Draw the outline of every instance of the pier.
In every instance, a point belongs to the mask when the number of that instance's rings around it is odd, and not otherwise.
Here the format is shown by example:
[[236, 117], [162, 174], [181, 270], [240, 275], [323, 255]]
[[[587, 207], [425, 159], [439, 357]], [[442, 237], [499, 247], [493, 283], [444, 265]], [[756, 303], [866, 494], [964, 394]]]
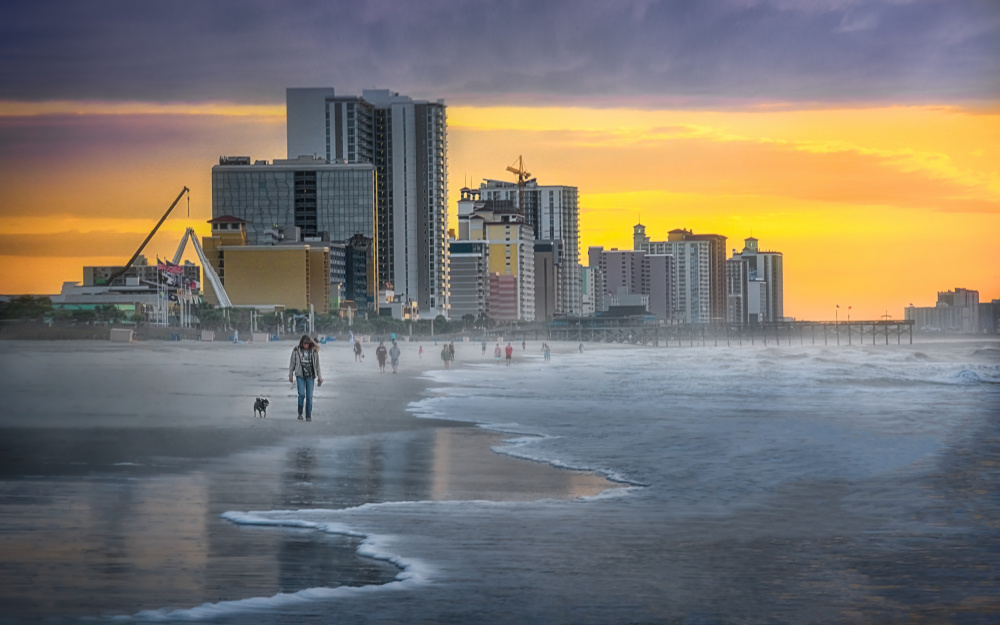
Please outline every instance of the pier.
[[913, 320], [880, 320], [767, 322], [747, 325], [724, 323], [696, 324], [662, 324], [634, 319], [612, 319], [591, 318], [587, 319], [559, 319], [548, 323], [547, 333], [548, 339], [581, 342], [624, 343], [639, 345], [671, 347], [698, 346], [749, 346], [812, 345], [841, 346], [891, 344], [901, 345], [903, 336], [907, 336], [907, 344], [913, 344]]

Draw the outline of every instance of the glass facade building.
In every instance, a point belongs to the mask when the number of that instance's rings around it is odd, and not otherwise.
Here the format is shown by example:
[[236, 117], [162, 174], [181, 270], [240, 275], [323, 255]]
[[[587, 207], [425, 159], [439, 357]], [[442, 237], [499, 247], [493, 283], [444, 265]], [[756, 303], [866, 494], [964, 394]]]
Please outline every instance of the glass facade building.
[[357, 233], [373, 239], [377, 230], [374, 203], [375, 182], [373, 166], [368, 164], [329, 164], [324, 160], [307, 157], [291, 160], [276, 160], [271, 164], [260, 162], [250, 165], [243, 161], [224, 157], [212, 171], [213, 218], [231, 216], [246, 220], [248, 245], [274, 244], [278, 232], [291, 226], [299, 229], [302, 238], [315, 238], [327, 241], [346, 241]]

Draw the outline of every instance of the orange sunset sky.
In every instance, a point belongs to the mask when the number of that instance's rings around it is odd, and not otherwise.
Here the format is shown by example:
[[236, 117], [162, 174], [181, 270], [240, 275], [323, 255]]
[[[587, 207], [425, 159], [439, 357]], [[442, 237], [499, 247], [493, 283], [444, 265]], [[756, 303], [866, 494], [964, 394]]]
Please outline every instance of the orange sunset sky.
[[[266, 83], [224, 88], [198, 67], [198, 49], [174, 65], [155, 58], [149, 61], [158, 80], [183, 85], [170, 71], [192, 71], [196, 86], [184, 85], [173, 98], [165, 86], [154, 88], [118, 56], [110, 77], [88, 65], [106, 62], [105, 41], [82, 31], [74, 41], [97, 52], [53, 60], [22, 40], [20, 57], [2, 56], [0, 106], [0, 293], [57, 293], [64, 281], [80, 281], [82, 265], [124, 263], [184, 185], [191, 189], [190, 202], [182, 201], [145, 251], [146, 257], [172, 256], [186, 226], [207, 234], [205, 221], [211, 217], [211, 168], [222, 154], [266, 159], [285, 158], [284, 87], [332, 86], [345, 95], [371, 86], [386, 87], [417, 98], [444, 99], [448, 105], [450, 212], [454, 215], [459, 188], [487, 177], [508, 179], [505, 167], [523, 155], [526, 168], [542, 183], [578, 186], [580, 194], [581, 263], [586, 264], [586, 246], [631, 248], [632, 226], [640, 220], [655, 241], [677, 227], [727, 236], [729, 248], [741, 248], [744, 237], [757, 236], [762, 248], [783, 252], [785, 315], [808, 319], [833, 319], [836, 305], [856, 318], [901, 317], [905, 305], [933, 306], [937, 292], [960, 287], [979, 290], [981, 302], [1000, 297], [1000, 245], [1000, 109], [996, 97], [998, 68], [986, 47], [978, 74], [949, 76], [949, 58], [887, 68], [850, 59], [824, 82], [760, 61], [752, 67], [773, 90], [701, 83], [685, 74], [676, 78], [689, 91], [675, 94], [668, 88], [646, 93], [616, 82], [608, 92], [592, 84], [585, 93], [547, 92], [533, 73], [519, 81], [508, 66], [503, 78], [510, 86], [454, 80], [452, 71], [422, 69], [431, 79], [377, 67], [368, 75], [339, 76], [337, 71], [281, 73], [264, 66]], [[775, 13], [810, 27], [844, 24], [844, 6], [886, 6], [874, 26], [845, 30], [850, 34], [888, 28], [888, 16], [923, 3], [828, 3], [827, 13]], [[98, 79], [53, 89], [22, 76], [21, 65], [53, 76], [95, 73]], [[907, 83], [869, 93], [863, 90], [870, 73], [901, 71], [907, 69], [923, 92]], [[593, 68], [621, 82], [621, 67]], [[359, 23], [377, 24], [391, 17], [362, 15]], [[730, 16], [713, 14], [704, 18], [709, 26]], [[130, 18], [143, 25], [155, 18], [140, 13]], [[966, 39], [962, 59], [977, 49]], [[22, 8], [21, 23], [31, 23], [31, 11]], [[810, 48], [813, 43], [796, 40], [785, 45]], [[549, 54], [561, 73], [564, 58]], [[234, 80], [246, 80], [244, 70], [233, 70]]]

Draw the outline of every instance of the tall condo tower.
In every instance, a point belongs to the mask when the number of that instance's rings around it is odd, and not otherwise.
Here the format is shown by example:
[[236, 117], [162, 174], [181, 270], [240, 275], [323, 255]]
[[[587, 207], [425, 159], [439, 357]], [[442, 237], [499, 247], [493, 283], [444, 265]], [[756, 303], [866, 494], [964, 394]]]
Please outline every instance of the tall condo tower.
[[445, 102], [418, 101], [386, 90], [364, 90], [361, 96], [337, 96], [332, 88], [288, 88], [286, 92], [287, 129], [287, 148], [290, 159], [302, 155], [315, 155], [333, 163], [372, 163], [376, 173], [376, 237], [379, 289], [393, 291], [396, 298], [417, 303], [423, 316], [449, 315], [449, 275], [447, 245], [447, 120]]
[[525, 224], [533, 229], [537, 248], [551, 249], [553, 260], [553, 279], [548, 281], [544, 275], [535, 274], [536, 288], [551, 281], [554, 290], [554, 316], [580, 316], [582, 312], [582, 287], [579, 260], [579, 212], [577, 187], [557, 185], [539, 185], [535, 179], [527, 180], [522, 188], [517, 183], [489, 179], [482, 181], [478, 193], [483, 201], [510, 201], [523, 216]]
[[734, 323], [751, 324], [761, 322], [774, 322], [781, 321], [783, 317], [783, 256], [781, 252], [760, 250], [758, 246], [758, 239], [751, 237], [745, 239], [745, 246], [741, 253], [734, 249], [732, 257], [726, 261], [727, 321]]
[[634, 249], [653, 254], [666, 254], [672, 256], [672, 281], [670, 298], [673, 319], [686, 323], [720, 323], [726, 321], [726, 283], [725, 236], [710, 234], [697, 235], [686, 229], [674, 229], [669, 232], [667, 241], [651, 241], [645, 233], [645, 226], [638, 224], [633, 229]]

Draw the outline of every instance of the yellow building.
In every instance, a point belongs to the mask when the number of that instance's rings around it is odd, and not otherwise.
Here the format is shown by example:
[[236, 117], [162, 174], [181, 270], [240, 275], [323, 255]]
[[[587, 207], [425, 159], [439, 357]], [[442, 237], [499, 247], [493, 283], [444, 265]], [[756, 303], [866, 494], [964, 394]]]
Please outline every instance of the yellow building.
[[[287, 309], [308, 310], [311, 304], [316, 313], [327, 314], [330, 309], [330, 260], [328, 247], [303, 244], [263, 246], [246, 246], [245, 221], [234, 217], [221, 217], [211, 220], [213, 236], [203, 238], [202, 246], [207, 259], [219, 275], [227, 295], [234, 306], [258, 306], [262, 307], [281, 306]], [[207, 281], [204, 289], [206, 302], [216, 305], [219, 300]]]
[[525, 223], [523, 215], [508, 201], [480, 200], [478, 191], [462, 188], [462, 199], [459, 203], [459, 240], [484, 241], [488, 246], [487, 280], [483, 283], [488, 286], [487, 315], [498, 321], [519, 320], [532, 322], [535, 318], [535, 296], [534, 231], [531, 225]]

